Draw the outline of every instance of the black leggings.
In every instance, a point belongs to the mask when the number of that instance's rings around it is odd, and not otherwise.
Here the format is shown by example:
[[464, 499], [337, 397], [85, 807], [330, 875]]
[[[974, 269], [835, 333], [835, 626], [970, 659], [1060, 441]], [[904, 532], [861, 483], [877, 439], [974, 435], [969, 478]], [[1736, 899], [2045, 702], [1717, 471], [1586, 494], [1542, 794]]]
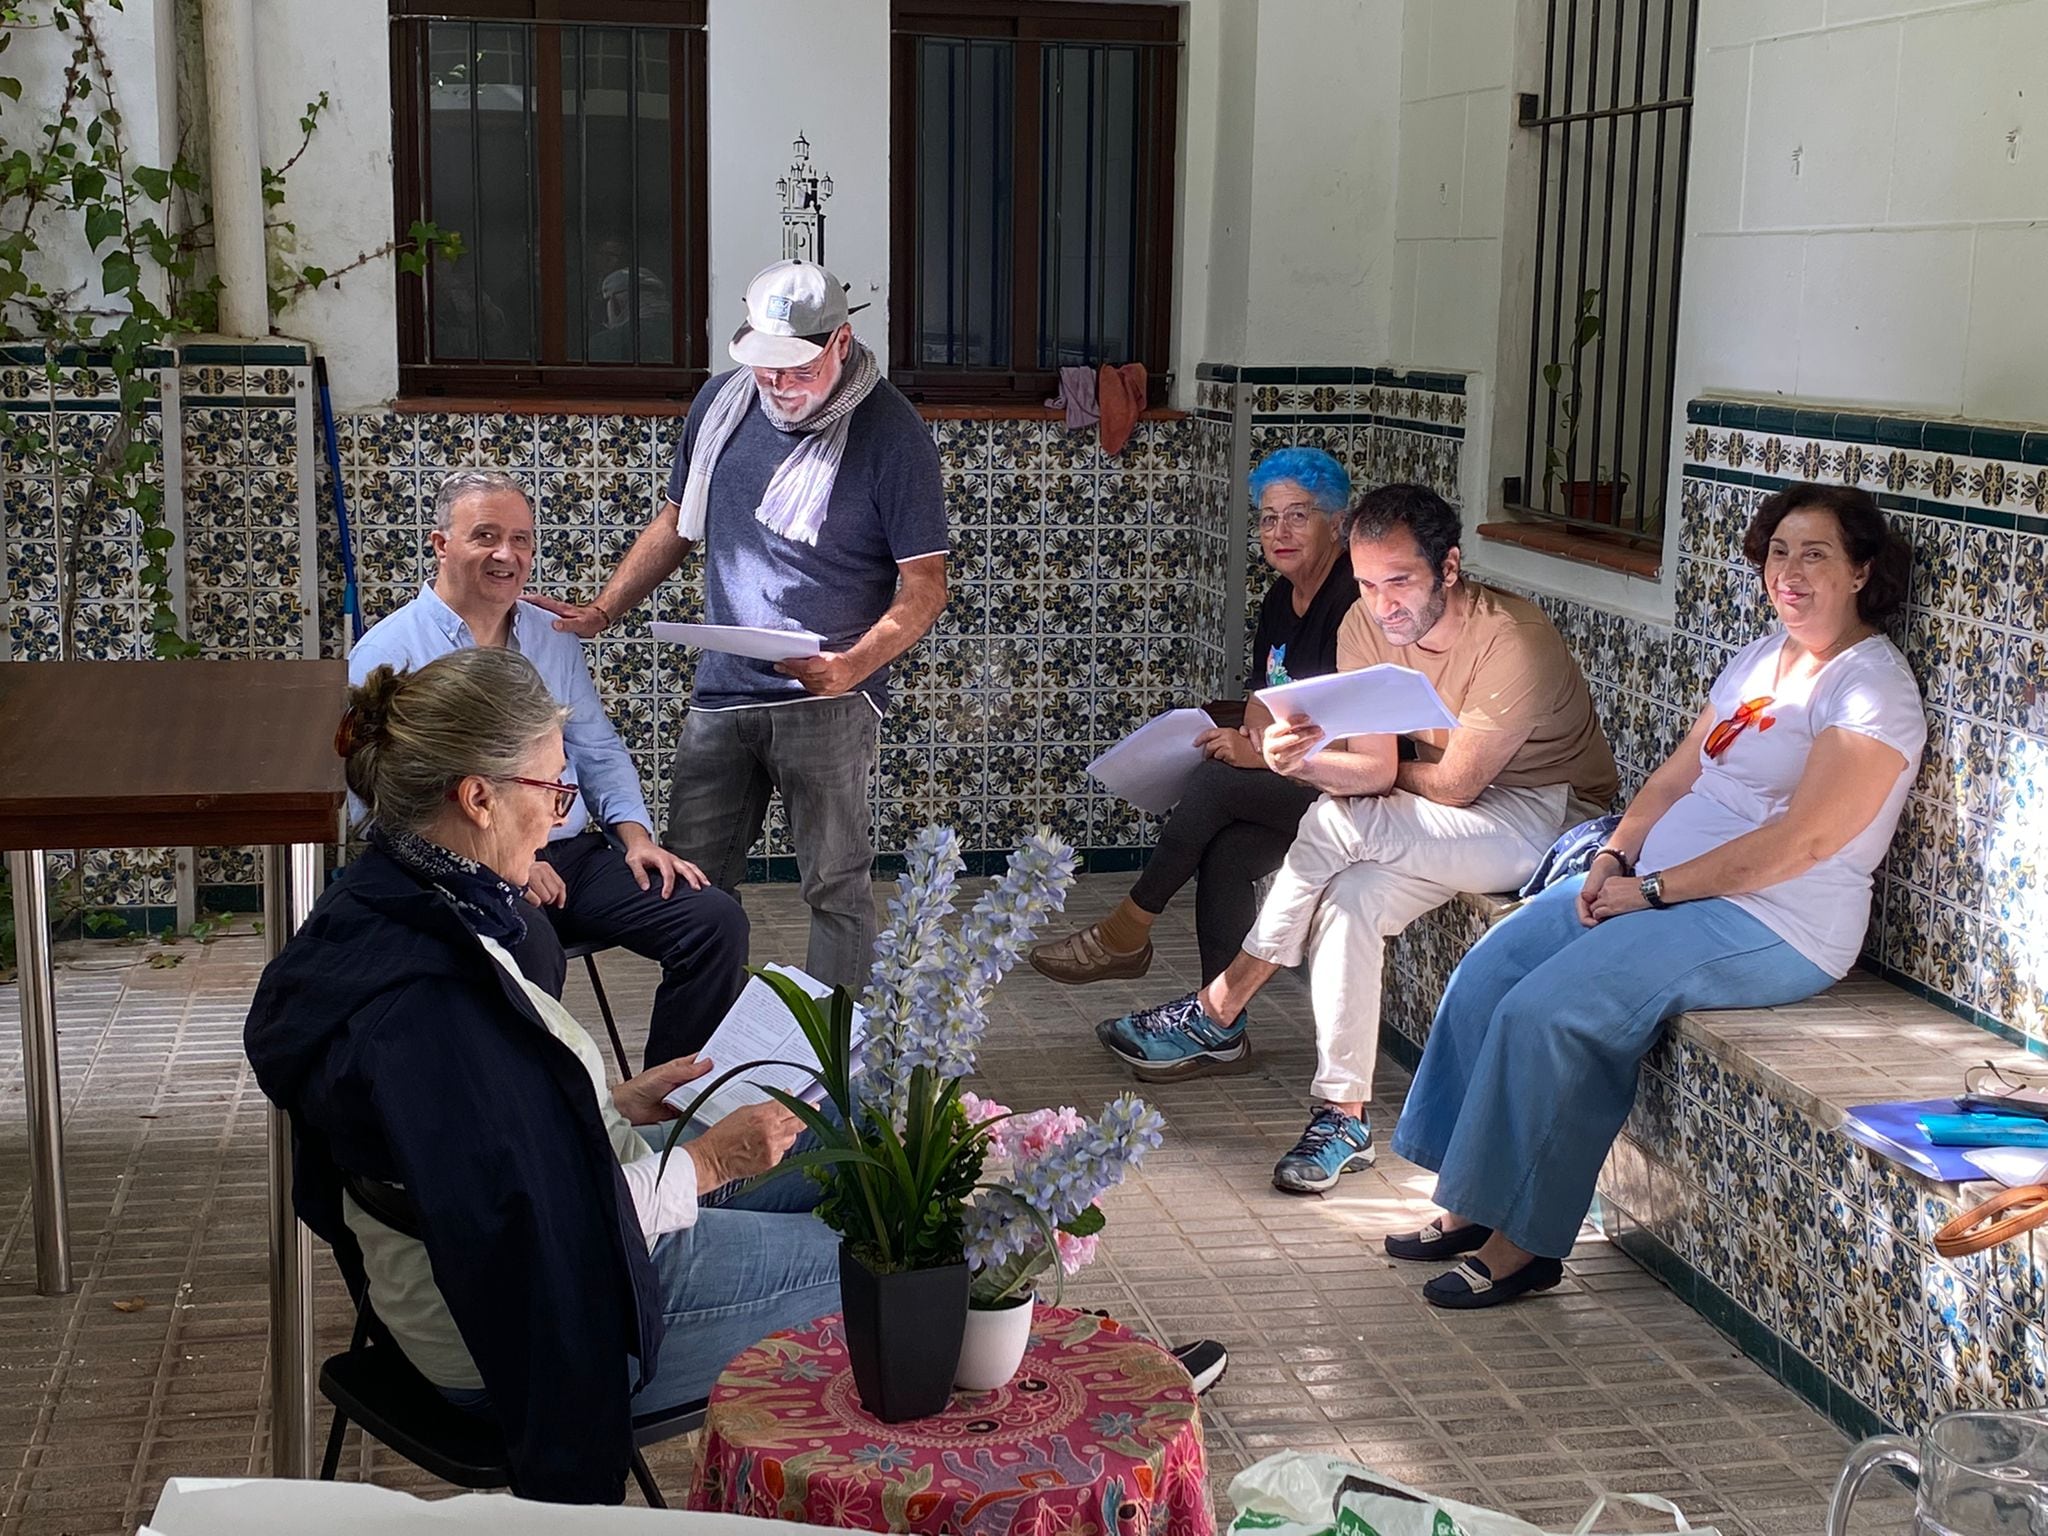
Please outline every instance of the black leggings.
[[1208, 758], [1196, 769], [1183, 796], [1163, 825], [1157, 845], [1129, 895], [1137, 907], [1157, 915], [1190, 878], [1198, 876], [1196, 926], [1203, 980], [1211, 980], [1231, 962], [1257, 917], [1253, 884], [1281, 866], [1301, 818], [1321, 792], [1263, 769], [1242, 769]]

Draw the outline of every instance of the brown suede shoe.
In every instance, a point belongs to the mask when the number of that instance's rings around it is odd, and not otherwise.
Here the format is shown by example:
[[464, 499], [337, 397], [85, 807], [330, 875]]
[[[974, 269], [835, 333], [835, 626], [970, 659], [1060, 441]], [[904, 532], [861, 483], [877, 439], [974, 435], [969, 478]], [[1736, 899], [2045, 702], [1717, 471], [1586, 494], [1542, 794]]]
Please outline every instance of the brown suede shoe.
[[1153, 948], [1149, 940], [1136, 952], [1121, 952], [1108, 949], [1101, 941], [1096, 924], [1059, 939], [1047, 941], [1034, 947], [1029, 956], [1031, 965], [1042, 974], [1062, 983], [1076, 985], [1111, 979], [1134, 979], [1147, 975], [1153, 958]]

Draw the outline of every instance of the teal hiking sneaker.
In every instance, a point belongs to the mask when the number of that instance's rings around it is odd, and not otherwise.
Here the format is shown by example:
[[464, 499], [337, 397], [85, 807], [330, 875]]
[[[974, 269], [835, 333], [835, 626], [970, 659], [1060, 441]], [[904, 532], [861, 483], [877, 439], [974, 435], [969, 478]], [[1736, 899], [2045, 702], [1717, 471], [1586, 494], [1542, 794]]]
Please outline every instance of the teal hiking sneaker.
[[1098, 1039], [1115, 1055], [1129, 1065], [1140, 1082], [1171, 1082], [1199, 1076], [1239, 1074], [1251, 1070], [1247, 1016], [1242, 1012], [1230, 1026], [1216, 1024], [1202, 1011], [1197, 994], [1192, 993], [1171, 1002], [1103, 1022], [1096, 1027]]
[[1376, 1157], [1369, 1125], [1361, 1118], [1330, 1105], [1317, 1106], [1299, 1142], [1275, 1165], [1272, 1182], [1280, 1190], [1291, 1193], [1317, 1193], [1335, 1186], [1343, 1174], [1370, 1168]]

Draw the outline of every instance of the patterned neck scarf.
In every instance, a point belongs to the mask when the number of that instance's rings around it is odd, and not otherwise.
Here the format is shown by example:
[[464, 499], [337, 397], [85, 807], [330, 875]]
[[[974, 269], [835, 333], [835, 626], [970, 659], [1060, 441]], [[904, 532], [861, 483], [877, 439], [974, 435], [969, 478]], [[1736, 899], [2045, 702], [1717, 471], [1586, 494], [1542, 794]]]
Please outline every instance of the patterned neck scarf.
[[394, 832], [373, 824], [367, 837], [371, 846], [379, 848], [415, 876], [428, 883], [448, 898], [471, 929], [508, 947], [522, 942], [526, 933], [526, 921], [521, 911], [522, 894], [489, 868], [411, 832]]

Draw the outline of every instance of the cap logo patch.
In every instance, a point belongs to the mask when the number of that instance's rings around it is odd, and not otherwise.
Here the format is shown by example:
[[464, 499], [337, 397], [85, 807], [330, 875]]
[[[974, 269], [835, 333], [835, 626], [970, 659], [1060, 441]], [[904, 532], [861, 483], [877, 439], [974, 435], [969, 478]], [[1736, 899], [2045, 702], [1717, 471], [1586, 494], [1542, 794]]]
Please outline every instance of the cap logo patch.
[[792, 302], [790, 295], [768, 295], [763, 306], [766, 320], [787, 322], [791, 316]]

